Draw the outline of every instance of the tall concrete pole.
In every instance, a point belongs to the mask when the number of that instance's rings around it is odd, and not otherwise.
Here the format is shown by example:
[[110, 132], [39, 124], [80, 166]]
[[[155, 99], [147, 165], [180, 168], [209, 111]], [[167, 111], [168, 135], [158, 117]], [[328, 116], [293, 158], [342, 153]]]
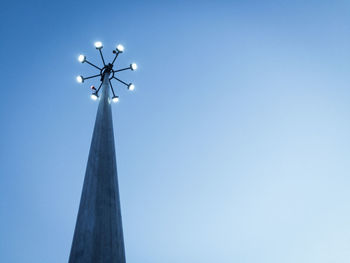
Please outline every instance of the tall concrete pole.
[[80, 204], [71, 250], [69, 259], [69, 263], [126, 263], [123, 235], [120, 203], [118, 185], [116, 160], [111, 107], [109, 95], [109, 73], [105, 72], [102, 86], [102, 92], [98, 108], [88, 160]]

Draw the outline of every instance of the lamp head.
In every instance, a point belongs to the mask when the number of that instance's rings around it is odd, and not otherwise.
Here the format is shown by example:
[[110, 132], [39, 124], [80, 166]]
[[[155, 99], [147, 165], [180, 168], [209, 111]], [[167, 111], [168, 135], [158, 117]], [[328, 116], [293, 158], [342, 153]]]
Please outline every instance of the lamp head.
[[102, 49], [103, 47], [103, 46], [102, 42], [98, 41], [94, 43], [94, 44], [97, 50], [98, 49]]
[[124, 46], [120, 44], [118, 44], [116, 48], [119, 53], [125, 52], [124, 51]]
[[134, 84], [130, 83], [128, 86], [128, 89], [131, 91], [133, 91], [135, 88]]
[[81, 76], [77, 76], [76, 79], [78, 83], [83, 83], [84, 82], [84, 78]]
[[91, 99], [95, 101], [96, 100], [98, 99], [98, 95], [95, 91], [94, 93], [92, 93], [90, 97], [91, 97]]
[[86, 59], [86, 56], [85, 56], [81, 54], [81, 55], [78, 56], [78, 60], [79, 62], [84, 63]]

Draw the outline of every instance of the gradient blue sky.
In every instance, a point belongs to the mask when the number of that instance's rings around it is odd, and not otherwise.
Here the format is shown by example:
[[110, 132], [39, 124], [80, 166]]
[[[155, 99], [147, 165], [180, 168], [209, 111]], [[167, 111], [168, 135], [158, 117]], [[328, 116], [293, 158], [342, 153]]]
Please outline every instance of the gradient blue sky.
[[94, 62], [100, 62], [92, 42], [102, 40], [107, 57], [112, 58], [111, 49], [118, 43], [124, 44], [127, 50], [119, 60], [121, 67], [135, 60], [139, 65], [139, 72], [122, 74], [124, 79], [135, 83], [137, 90], [132, 94], [119, 85], [120, 104], [113, 106], [116, 145], [127, 260], [131, 263], [313, 263], [348, 263], [350, 259], [350, 73], [350, 1], [344, 1], [106, 1], [3, 1], [0, 10], [1, 60], [0, 153], [0, 261], [6, 263], [67, 263], [75, 224], [97, 105], [89, 99], [91, 81], [81, 85], [75, 82], [75, 75], [93, 72], [87, 65], [79, 64], [76, 59], [80, 51]]

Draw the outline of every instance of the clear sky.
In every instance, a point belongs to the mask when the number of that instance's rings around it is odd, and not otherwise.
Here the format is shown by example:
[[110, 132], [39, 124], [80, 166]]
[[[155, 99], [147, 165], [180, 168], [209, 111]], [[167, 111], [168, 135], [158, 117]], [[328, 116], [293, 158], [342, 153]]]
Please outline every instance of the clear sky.
[[127, 259], [127, 263], [335, 263], [348, 263], [350, 259], [350, 27], [350, 2], [345, 0], [270, 1], [3, 1], [0, 10], [0, 58], [1, 90], [0, 119], [1, 127], [0, 152], [0, 261], [6, 263], [67, 263], [70, 250], [97, 106], [90, 98], [89, 86], [99, 82], [87, 81], [82, 86], [75, 82], [75, 75], [95, 72], [86, 65], [78, 63], [77, 57], [82, 51], [92, 62], [101, 63], [92, 42], [102, 40], [106, 57], [112, 59], [112, 50], [118, 42], [127, 49], [118, 62], [121, 67], [137, 61], [140, 70], [123, 74], [123, 79], [135, 82], [136, 88], [132, 94], [120, 85], [116, 87], [121, 102], [113, 107], [113, 115]]

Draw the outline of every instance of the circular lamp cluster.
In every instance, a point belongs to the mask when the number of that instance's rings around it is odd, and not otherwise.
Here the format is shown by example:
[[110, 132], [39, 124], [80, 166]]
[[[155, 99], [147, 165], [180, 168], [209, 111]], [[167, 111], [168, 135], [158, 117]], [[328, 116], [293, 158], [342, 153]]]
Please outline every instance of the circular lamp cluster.
[[111, 80], [115, 79], [124, 85], [127, 86], [128, 90], [132, 91], [135, 89], [135, 85], [131, 83], [127, 83], [121, 80], [115, 76], [115, 73], [127, 70], [131, 70], [134, 71], [138, 68], [136, 63], [132, 63], [129, 67], [124, 68], [115, 70], [113, 68], [114, 63], [120, 53], [123, 53], [125, 49], [123, 45], [119, 44], [117, 45], [115, 50], [113, 50], [113, 54], [115, 54], [114, 60], [110, 63], [106, 64], [102, 52], [103, 44], [99, 41], [94, 43], [95, 48], [98, 49], [103, 63], [103, 67], [99, 67], [95, 65], [87, 60], [85, 55], [79, 55], [77, 60], [81, 63], [85, 62], [90, 65], [99, 70], [99, 74], [88, 77], [84, 77], [80, 75], [76, 77], [77, 82], [82, 83], [86, 80], [91, 78], [100, 77], [101, 83], [97, 91], [93, 86], [93, 92], [90, 96], [92, 100], [97, 100], [99, 97], [98, 93], [103, 84], [105, 74], [108, 73], [109, 78], [108, 81], [113, 94], [112, 101], [115, 103], [119, 101], [119, 97], [115, 95]]

